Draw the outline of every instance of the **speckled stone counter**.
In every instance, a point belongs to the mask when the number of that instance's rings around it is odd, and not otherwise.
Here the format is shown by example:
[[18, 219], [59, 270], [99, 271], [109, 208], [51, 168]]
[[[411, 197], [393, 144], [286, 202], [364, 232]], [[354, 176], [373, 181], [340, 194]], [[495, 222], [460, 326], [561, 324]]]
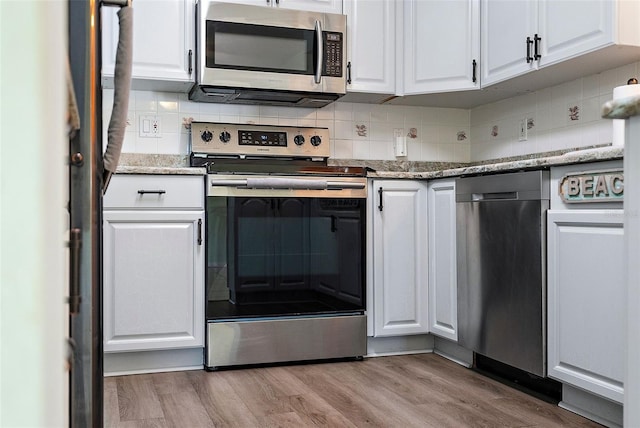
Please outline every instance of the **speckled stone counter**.
[[[338, 166], [359, 166], [373, 169], [366, 176], [377, 178], [430, 179], [482, 174], [520, 170], [545, 168], [552, 166], [619, 159], [623, 159], [623, 147], [606, 146], [569, 151], [550, 152], [545, 154], [534, 154], [516, 158], [501, 159], [472, 164], [445, 162], [378, 161], [353, 160], [349, 159], [329, 159], [329, 165]], [[206, 175], [206, 168], [189, 167], [189, 155], [167, 155], [122, 153], [116, 173], [123, 174]]]
[[122, 153], [120, 158], [119, 165], [116, 171], [117, 174], [149, 174], [172, 175], [202, 175], [206, 174], [206, 168], [189, 167], [189, 157], [186, 155], [168, 155], [150, 154]]
[[443, 169], [434, 169], [421, 171], [415, 170], [378, 170], [367, 173], [369, 177], [382, 178], [429, 179], [486, 174], [492, 173], [547, 168], [553, 166], [623, 159], [623, 147], [606, 146], [604, 147], [585, 149], [566, 152], [559, 154], [548, 154], [537, 157], [532, 155], [517, 159], [488, 161], [487, 163], [465, 165]]

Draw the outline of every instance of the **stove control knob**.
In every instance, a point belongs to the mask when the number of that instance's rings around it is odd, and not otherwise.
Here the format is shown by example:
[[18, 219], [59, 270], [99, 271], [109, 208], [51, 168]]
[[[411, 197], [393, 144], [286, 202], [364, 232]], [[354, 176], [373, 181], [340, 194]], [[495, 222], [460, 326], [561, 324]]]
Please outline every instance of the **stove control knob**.
[[212, 132], [208, 130], [206, 130], [201, 133], [201, 138], [204, 142], [208, 143], [212, 141], [213, 136]]
[[304, 136], [299, 134], [294, 137], [294, 141], [296, 145], [300, 146], [300, 145], [304, 144], [305, 140]]
[[312, 136], [310, 141], [313, 146], [318, 146], [320, 145], [322, 141], [320, 136]]
[[228, 143], [230, 141], [231, 137], [230, 133], [226, 131], [222, 131], [224, 132], [221, 132], [219, 137], [220, 141], [224, 143]]

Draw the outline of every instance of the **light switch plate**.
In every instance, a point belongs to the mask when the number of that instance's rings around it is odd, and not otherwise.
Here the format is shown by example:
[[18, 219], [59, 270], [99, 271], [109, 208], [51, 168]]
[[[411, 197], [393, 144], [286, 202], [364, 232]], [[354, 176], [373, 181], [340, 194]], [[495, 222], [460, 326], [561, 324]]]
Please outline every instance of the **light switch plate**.
[[407, 156], [407, 148], [406, 139], [404, 135], [404, 129], [400, 128], [396, 128], [394, 131], [394, 153], [396, 157], [403, 157]]
[[520, 121], [519, 128], [519, 134], [518, 141], [526, 141], [527, 139], [527, 120], [528, 119], [524, 118]]

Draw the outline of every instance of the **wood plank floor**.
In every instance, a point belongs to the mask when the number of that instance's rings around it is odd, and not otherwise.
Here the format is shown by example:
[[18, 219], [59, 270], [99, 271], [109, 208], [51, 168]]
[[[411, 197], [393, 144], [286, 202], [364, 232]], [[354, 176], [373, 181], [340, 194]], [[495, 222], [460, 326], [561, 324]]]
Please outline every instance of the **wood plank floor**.
[[434, 354], [413, 355], [373, 358], [362, 361], [285, 366], [211, 372], [201, 371], [175, 372], [105, 378], [105, 427], [360, 427], [600, 427], [596, 423], [495, 381]]

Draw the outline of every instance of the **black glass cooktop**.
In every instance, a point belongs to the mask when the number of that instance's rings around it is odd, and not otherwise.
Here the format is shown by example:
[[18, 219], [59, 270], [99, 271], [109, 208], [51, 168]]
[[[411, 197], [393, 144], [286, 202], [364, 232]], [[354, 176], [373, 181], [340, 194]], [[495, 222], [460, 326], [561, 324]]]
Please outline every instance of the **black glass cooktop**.
[[221, 157], [199, 156], [192, 154], [190, 160], [190, 165], [194, 167], [206, 167], [208, 173], [213, 174], [232, 174], [289, 175], [343, 176], [348, 176], [365, 177], [367, 172], [372, 170], [365, 167], [341, 166], [328, 166], [325, 161], [316, 161], [300, 159], [284, 158]]

